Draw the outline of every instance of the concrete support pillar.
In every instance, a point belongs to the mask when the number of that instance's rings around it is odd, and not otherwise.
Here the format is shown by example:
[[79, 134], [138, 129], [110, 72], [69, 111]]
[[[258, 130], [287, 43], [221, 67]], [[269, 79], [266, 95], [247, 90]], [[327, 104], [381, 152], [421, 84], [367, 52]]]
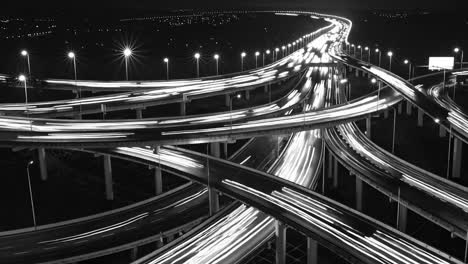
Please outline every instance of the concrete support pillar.
[[355, 183], [356, 201], [356, 210], [361, 211], [362, 213], [363, 206], [362, 201], [363, 203], [362, 195], [363, 197], [363, 181], [357, 176], [356, 175]]
[[143, 114], [142, 111], [144, 110], [140, 109], [136, 109], [136, 118], [138, 119], [142, 119], [143, 118]]
[[155, 170], [155, 193], [156, 195], [160, 195], [163, 191], [162, 175], [162, 171], [160, 167], [156, 167]]
[[406, 207], [400, 203], [398, 209], [398, 216], [397, 225], [397, 229], [402, 232], [406, 232], [407, 220], [407, 211], [408, 211], [407, 207]]
[[276, 219], [275, 224], [276, 245], [276, 264], [286, 264], [286, 245], [287, 247], [286, 240], [286, 226], [282, 223]]
[[218, 142], [213, 142], [211, 143], [210, 144], [210, 154], [215, 157], [220, 158], [220, 143]]
[[461, 167], [462, 151], [463, 142], [459, 139], [456, 137], [454, 137], [453, 150], [453, 155], [452, 160], [453, 158], [452, 169], [452, 177], [455, 178], [460, 178]]
[[355, 71], [355, 76], [358, 77], [359, 77], [359, 71], [357, 68]]
[[308, 237], [307, 240], [307, 264], [318, 264], [318, 245], [317, 241], [313, 240], [312, 238]]
[[180, 103], [180, 114], [181, 116], [185, 116], [186, 114], [186, 102], [184, 101]]
[[103, 156], [104, 160], [104, 169], [105, 185], [106, 199], [109, 200], [113, 200], [114, 198], [113, 188], [112, 171], [111, 162], [111, 158], [109, 155], [105, 155]]
[[369, 115], [366, 119], [366, 134], [369, 139], [371, 139], [371, 134], [372, 130], [371, 123], [371, 115]]
[[416, 124], [420, 127], [424, 126], [423, 125], [423, 120], [424, 114], [422, 110], [418, 108], [418, 124]]
[[333, 166], [333, 188], [338, 188], [338, 172], [339, 168], [337, 159], [335, 158], [334, 157]]
[[412, 115], [412, 103], [410, 101], [406, 101], [406, 113], [408, 116]]
[[40, 168], [40, 172], [41, 180], [46, 181], [48, 177], [47, 169], [46, 154], [45, 149], [43, 148], [39, 148], [38, 151], [38, 155]]
[[230, 108], [230, 96], [231, 95], [227, 94], [225, 96], [225, 106], [229, 108]]
[[264, 88], [264, 93], [267, 93], [268, 91], [268, 85], [265, 85]]
[[219, 211], [219, 195], [217, 191], [213, 188], [212, 187], [208, 187], [209, 205], [209, 210], [210, 216], [214, 215], [215, 213]]
[[246, 100], [250, 100], [250, 92], [248, 89], [246, 92]]
[[389, 112], [387, 108], [385, 111], [384, 109], [384, 118], [387, 119], [389, 115]]
[[138, 247], [135, 247], [130, 250], [130, 255], [131, 261], [135, 261], [137, 259], [138, 255]]
[[402, 107], [403, 107], [402, 103], [399, 103], [397, 107], [398, 114], [401, 114], [402, 112]]
[[224, 142], [223, 145], [223, 150], [224, 158], [227, 159], [228, 159], [228, 142]]
[[446, 136], [446, 131], [444, 127], [443, 126], [439, 126], [439, 135], [442, 139], [443, 138]]

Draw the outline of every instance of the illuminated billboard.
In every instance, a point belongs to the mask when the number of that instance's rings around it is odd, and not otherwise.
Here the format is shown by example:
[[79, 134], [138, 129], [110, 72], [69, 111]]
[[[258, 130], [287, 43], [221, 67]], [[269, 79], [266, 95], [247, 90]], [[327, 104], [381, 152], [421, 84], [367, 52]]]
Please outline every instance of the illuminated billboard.
[[454, 66], [454, 57], [429, 57], [429, 70], [453, 70]]

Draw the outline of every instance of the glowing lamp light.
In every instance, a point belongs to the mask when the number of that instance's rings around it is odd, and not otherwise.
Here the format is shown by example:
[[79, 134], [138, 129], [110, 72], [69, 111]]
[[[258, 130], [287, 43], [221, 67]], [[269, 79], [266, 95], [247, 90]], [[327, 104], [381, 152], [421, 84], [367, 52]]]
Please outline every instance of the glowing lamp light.
[[69, 52], [68, 55], [69, 58], [71, 59], [75, 58], [75, 53], [73, 52]]
[[441, 120], [437, 118], [433, 120], [436, 122], [434, 123], [439, 123], [440, 121]]
[[278, 52], [279, 50], [279, 48], [275, 48], [275, 51]]
[[409, 62], [409, 60], [405, 59], [404, 62], [404, 64], [408, 64]]
[[285, 50], [287, 48], [284, 46], [282, 46], [282, 50]]
[[130, 48], [125, 48], [123, 51], [123, 55], [126, 57], [130, 57], [132, 54], [132, 52]]
[[368, 50], [370, 49], [367, 47], [365, 47], [366, 52]]
[[459, 49], [458, 47], [454, 49], [455, 54], [456, 53], [460, 52], [460, 47]]
[[20, 80], [18, 81], [25, 82], [26, 80], [26, 79], [25, 75], [19, 75], [18, 79]]
[[391, 51], [390, 51], [386, 54], [390, 57], [394, 56], [393, 55], [393, 52]]
[[219, 55], [217, 54], [215, 54], [214, 57], [215, 60], [218, 60], [219, 59]]
[[361, 49], [361, 45], [358, 45], [357, 48], [360, 49]]
[[245, 57], [246, 55], [245, 51], [244, 53], [243, 51], [241, 54], [241, 57]]
[[256, 57], [260, 55], [260, 52], [256, 51], [258, 52], [255, 52], [255, 55]]
[[194, 59], [199, 59], [200, 57], [200, 53], [195, 53], [194, 57], [196, 58]]
[[375, 78], [372, 78], [371, 81], [371, 83], [375, 84], [377, 81]]
[[346, 79], [341, 79], [340, 82], [342, 84], [344, 84], [348, 82], [348, 80]]
[[266, 50], [266, 54], [270, 54], [270, 50]]
[[29, 53], [25, 50], [22, 50], [21, 53], [22, 56], [27, 56], [28, 54]]
[[169, 59], [168, 58], [164, 58], [163, 62], [164, 61], [166, 63], [170, 62], [169, 61]]
[[237, 94], [236, 97], [238, 99], [242, 98], [241, 97], [241, 94]]
[[377, 48], [376, 50], [375, 48], [375, 52], [379, 52], [381, 51]]

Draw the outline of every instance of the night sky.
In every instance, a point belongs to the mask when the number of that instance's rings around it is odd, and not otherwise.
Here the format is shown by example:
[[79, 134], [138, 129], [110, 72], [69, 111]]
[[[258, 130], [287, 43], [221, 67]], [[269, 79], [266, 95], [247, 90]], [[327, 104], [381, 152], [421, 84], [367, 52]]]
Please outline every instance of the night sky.
[[446, 0], [442, 1], [428, 0], [229, 0], [167, 0], [163, 1], [159, 0], [76, 0], [72, 1], [62, 0], [23, 0], [19, 1], [5, 1], [1, 4], [3, 10], [10, 10], [17, 11], [26, 8], [57, 8], [62, 9], [77, 8], [90, 10], [94, 9], [111, 8], [155, 9], [178, 8], [209, 8], [213, 9], [232, 8], [285, 8], [298, 9], [302, 8], [313, 9], [413, 9], [431, 9], [460, 10], [461, 4], [467, 4], [467, 0]]

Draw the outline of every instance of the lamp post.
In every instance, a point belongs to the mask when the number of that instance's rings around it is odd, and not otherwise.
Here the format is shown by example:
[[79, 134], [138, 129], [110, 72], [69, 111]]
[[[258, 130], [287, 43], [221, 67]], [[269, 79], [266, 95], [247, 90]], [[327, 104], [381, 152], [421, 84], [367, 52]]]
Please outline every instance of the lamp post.
[[368, 53], [368, 63], [370, 63], [370, 51], [369, 47], [365, 47], [365, 51], [369, 52]]
[[216, 75], [219, 75], [219, 60], [220, 56], [217, 54], [216, 54], [212, 57], [215, 59], [216, 67]]
[[166, 79], [169, 80], [169, 57], [168, 59], [167, 57], [163, 59], [164, 62], [166, 66]]
[[274, 61], [278, 60], [278, 56], [279, 48], [275, 48], [275, 53], [273, 57], [273, 59]]
[[243, 51], [241, 54], [241, 71], [242, 73], [244, 66], [243, 68], [244, 63], [244, 59], [246, 55], [245, 51], [244, 53]]
[[458, 54], [459, 53], [461, 53], [460, 64], [460, 69], [463, 68], [464, 51], [457, 47], [457, 48], [454, 49], [454, 52]]
[[282, 57], [286, 56], [285, 55], [286, 46], [282, 46], [281, 50], [282, 48]]
[[376, 50], [375, 48], [375, 51], [378, 55], [378, 66], [381, 67], [381, 50], [377, 48]]
[[387, 54], [387, 55], [389, 58], [389, 71], [391, 71], [392, 64], [392, 60], [393, 52], [391, 51], [390, 50]]
[[22, 50], [21, 53], [22, 56], [26, 58], [28, 69], [28, 75], [31, 76], [31, 72], [30, 59], [29, 53], [25, 50]]
[[35, 162], [32, 160], [30, 161], [29, 161], [26, 168], [28, 181], [29, 190], [31, 206], [32, 214], [34, 228], [35, 230], [37, 226], [36, 222], [36, 219], [34, 203], [32, 190], [30, 177], [29, 166], [33, 164]]
[[[270, 54], [270, 50], [268, 49], [265, 51], [266, 55], [269, 55]], [[262, 63], [265, 64], [265, 62]], [[265, 61], [265, 58], [264, 59]]]
[[258, 52], [259, 51], [255, 52], [255, 68], [258, 68], [258, 56], [261, 54]]
[[231, 96], [230, 97], [230, 118], [231, 130], [231, 134], [232, 132], [232, 117], [233, 103], [233, 99], [235, 98], [239, 99], [241, 98], [241, 94], [237, 94], [235, 97]]
[[356, 48], [355, 44], [350, 45], [352, 46], [353, 50], [353, 56], [356, 57]]
[[28, 107], [28, 101], [27, 84], [27, 79], [25, 75], [20, 75], [18, 78], [19, 81], [24, 83], [24, 89], [25, 99], [25, 103], [26, 113], [29, 114]]
[[195, 52], [194, 57], [196, 60], [196, 66], [197, 74], [197, 78], [199, 78], [199, 65], [200, 53], [196, 53]]
[[360, 60], [362, 60], [363, 50], [362, 52], [362, 47], [363, 46], [359, 45], [356, 47], [359, 49], [360, 53]]
[[408, 75], [408, 79], [411, 79], [411, 74], [412, 66], [411, 62], [407, 59], [405, 59], [404, 62], [404, 64], [408, 65], [408, 69], [409, 71]]
[[123, 51], [123, 53], [125, 61], [126, 80], [128, 81], [129, 80], [128, 69], [128, 62], [129, 58], [132, 54], [132, 50], [129, 48], [125, 48]]
[[290, 52], [291, 44], [288, 44], [287, 46], [288, 50], [287, 48], [287, 54], [289, 55], [291, 51]]

